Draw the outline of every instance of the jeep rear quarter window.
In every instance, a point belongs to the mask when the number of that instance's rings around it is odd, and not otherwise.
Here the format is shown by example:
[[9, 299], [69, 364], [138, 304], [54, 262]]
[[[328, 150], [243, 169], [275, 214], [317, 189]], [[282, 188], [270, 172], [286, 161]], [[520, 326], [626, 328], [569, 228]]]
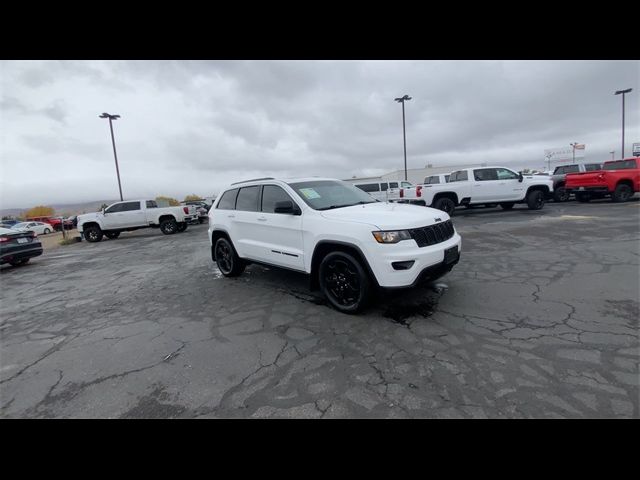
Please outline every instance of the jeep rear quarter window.
[[216, 208], [226, 210], [235, 210], [236, 198], [238, 193], [238, 189], [233, 189], [225, 192], [222, 196]]

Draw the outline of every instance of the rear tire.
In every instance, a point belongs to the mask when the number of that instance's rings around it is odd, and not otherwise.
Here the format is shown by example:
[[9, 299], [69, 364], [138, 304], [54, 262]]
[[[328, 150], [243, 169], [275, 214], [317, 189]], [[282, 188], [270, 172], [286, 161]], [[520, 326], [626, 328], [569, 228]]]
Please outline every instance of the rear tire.
[[530, 210], [539, 210], [543, 208], [545, 201], [545, 197], [544, 193], [540, 190], [532, 190], [527, 196], [527, 205]]
[[215, 245], [215, 257], [218, 268], [223, 275], [227, 277], [232, 277], [239, 276], [245, 270], [246, 264], [243, 260], [239, 258], [235, 249], [230, 241], [225, 238], [219, 238]]
[[510, 210], [514, 207], [514, 203], [500, 203], [501, 208], [505, 210]]
[[450, 216], [454, 216], [453, 215], [455, 208], [455, 203], [450, 198], [446, 197], [441, 197], [434, 202], [433, 208], [443, 211]]
[[47, 228], [44, 229], [44, 234], [48, 234], [51, 233], [51, 230]]
[[617, 185], [613, 194], [612, 195], [612, 201], [617, 203], [621, 202], [625, 202], [629, 200], [633, 194], [632, 189], [628, 185], [624, 184]]
[[555, 189], [553, 194], [553, 198], [555, 202], [565, 202], [569, 200], [570, 194], [566, 189], [565, 187], [559, 187]]
[[354, 314], [363, 310], [369, 302], [371, 293], [371, 283], [368, 275], [359, 260], [344, 252], [332, 252], [325, 256], [319, 266], [319, 282], [321, 290], [333, 308], [343, 313]]
[[84, 229], [84, 235], [87, 241], [93, 243], [101, 241], [103, 237], [103, 233], [99, 226], [90, 226]]
[[166, 219], [161, 222], [160, 227], [161, 230], [163, 234], [168, 235], [175, 234], [178, 230], [178, 224], [175, 219], [171, 218], [172, 219]]
[[575, 194], [575, 196], [576, 200], [581, 203], [586, 203], [590, 202], [591, 198], [590, 194], [589, 193], [579, 192]]

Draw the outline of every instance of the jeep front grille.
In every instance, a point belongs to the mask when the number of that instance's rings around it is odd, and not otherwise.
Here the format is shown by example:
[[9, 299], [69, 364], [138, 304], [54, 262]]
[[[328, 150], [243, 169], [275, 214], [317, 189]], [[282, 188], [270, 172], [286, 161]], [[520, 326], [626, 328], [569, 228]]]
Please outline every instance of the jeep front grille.
[[454, 228], [451, 220], [449, 220], [429, 226], [409, 230], [412, 239], [414, 239], [419, 247], [424, 247], [441, 243], [453, 237], [454, 233]]

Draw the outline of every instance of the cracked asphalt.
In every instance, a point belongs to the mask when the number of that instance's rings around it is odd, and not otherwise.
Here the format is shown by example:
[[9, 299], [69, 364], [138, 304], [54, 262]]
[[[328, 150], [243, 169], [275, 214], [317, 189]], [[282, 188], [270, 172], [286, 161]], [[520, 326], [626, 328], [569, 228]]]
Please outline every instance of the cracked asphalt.
[[640, 200], [622, 204], [608, 202], [548, 204], [538, 213], [519, 206], [507, 213], [499, 209], [459, 210], [453, 220], [464, 241], [461, 262], [436, 284], [402, 292], [381, 294], [365, 315], [345, 316], [327, 307], [317, 292], [309, 292], [305, 275], [252, 265], [241, 278], [224, 279], [211, 261], [205, 225], [190, 226], [184, 233], [166, 237], [156, 230], [135, 231], [97, 244], [81, 243], [47, 252], [24, 267], [0, 269], [0, 417], [7, 418], [229, 418], [241, 417], [336, 418], [344, 417], [453, 418], [639, 418], [639, 313]]

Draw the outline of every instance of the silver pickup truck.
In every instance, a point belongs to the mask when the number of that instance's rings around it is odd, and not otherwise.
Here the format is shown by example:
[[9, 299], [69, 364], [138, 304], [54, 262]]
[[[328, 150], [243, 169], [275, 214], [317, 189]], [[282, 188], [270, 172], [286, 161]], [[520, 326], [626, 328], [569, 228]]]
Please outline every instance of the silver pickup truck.
[[554, 187], [553, 199], [557, 202], [564, 202], [569, 200], [570, 192], [565, 189], [566, 174], [571, 173], [577, 173], [601, 170], [603, 166], [599, 163], [592, 163], [588, 164], [582, 163], [577, 163], [575, 164], [570, 164], [558, 166], [555, 169], [551, 177]]
[[165, 234], [172, 234], [185, 231], [189, 222], [197, 219], [198, 215], [194, 206], [159, 206], [155, 200], [133, 200], [115, 203], [105, 208], [100, 212], [78, 215], [78, 231], [88, 242], [100, 242], [105, 235], [110, 239], [115, 239], [124, 231], [131, 231], [143, 228], [159, 228]]

